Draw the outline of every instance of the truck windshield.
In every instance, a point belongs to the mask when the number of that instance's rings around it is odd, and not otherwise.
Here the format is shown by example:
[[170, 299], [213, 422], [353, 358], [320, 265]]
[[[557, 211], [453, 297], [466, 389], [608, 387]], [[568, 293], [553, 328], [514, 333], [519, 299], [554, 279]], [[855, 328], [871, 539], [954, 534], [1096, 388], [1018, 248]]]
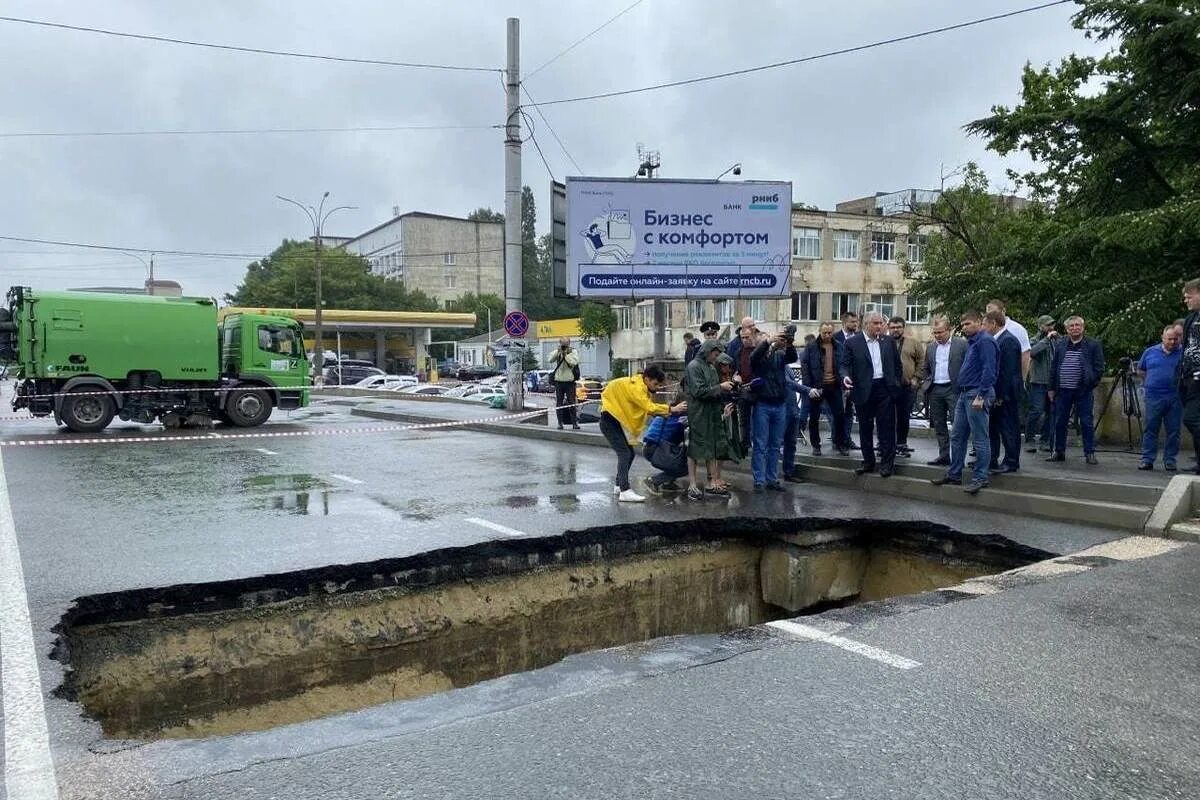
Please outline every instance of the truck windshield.
[[301, 355], [298, 337], [294, 329], [285, 327], [267, 326], [259, 326], [257, 331], [258, 343], [260, 349], [268, 352], [297, 357]]

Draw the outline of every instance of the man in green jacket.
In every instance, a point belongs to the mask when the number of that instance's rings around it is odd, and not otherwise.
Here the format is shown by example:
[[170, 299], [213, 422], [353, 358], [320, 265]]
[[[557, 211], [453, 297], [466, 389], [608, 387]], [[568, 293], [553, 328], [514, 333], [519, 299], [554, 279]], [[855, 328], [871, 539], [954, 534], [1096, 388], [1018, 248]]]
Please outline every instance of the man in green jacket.
[[1031, 361], [1027, 398], [1029, 406], [1026, 422], [1026, 452], [1033, 453], [1039, 451], [1039, 437], [1041, 452], [1051, 452], [1053, 441], [1053, 415], [1048, 397], [1054, 344], [1059, 340], [1053, 316], [1043, 315], [1038, 320], [1038, 335], [1032, 340], [1030, 349]]

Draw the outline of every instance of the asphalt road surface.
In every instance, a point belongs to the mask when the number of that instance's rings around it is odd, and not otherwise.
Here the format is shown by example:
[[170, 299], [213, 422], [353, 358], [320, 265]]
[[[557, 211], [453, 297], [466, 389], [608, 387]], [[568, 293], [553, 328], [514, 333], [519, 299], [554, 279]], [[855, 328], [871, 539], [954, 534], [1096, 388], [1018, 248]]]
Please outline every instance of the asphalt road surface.
[[[691, 637], [655, 643], [637, 658], [587, 653], [550, 668], [433, 696], [251, 735], [147, 744], [108, 741], [74, 703], [49, 696], [62, 679], [62, 666], [48, 657], [54, 626], [74, 598], [95, 592], [226, 579], [397, 556], [509, 536], [543, 536], [615, 522], [725, 515], [934, 519], [968, 532], [998, 533], [1053, 552], [1070, 553], [1120, 537], [1118, 532], [949, 509], [814, 485], [800, 485], [783, 495], [737, 492], [729, 502], [652, 501], [642, 505], [618, 505], [611, 492], [614, 459], [607, 450], [447, 429], [373, 431], [380, 423], [350, 415], [344, 404], [323, 403], [271, 422], [261, 433], [320, 433], [314, 436], [238, 438], [225, 428], [182, 442], [154, 426], [114, 428], [103, 445], [7, 446], [0, 449], [20, 554], [57, 791], [61, 797], [288, 798], [420, 797], [1195, 797], [1199, 792], [1200, 734], [1191, 718], [1200, 690], [1195, 614], [1200, 608], [1194, 548], [1062, 576], [965, 602], [904, 606], [832, 620], [841, 635], [920, 663], [904, 671], [827, 644], [782, 638]], [[73, 439], [45, 422], [0, 421], [2, 441]], [[15, 696], [3, 698], [7, 738]]]

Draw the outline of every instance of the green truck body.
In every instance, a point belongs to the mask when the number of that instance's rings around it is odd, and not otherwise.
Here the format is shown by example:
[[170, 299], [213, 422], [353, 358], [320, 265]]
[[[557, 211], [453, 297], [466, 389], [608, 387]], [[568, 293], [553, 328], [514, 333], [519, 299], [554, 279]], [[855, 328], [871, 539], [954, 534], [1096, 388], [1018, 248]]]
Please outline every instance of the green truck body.
[[250, 314], [230, 315], [218, 325], [216, 305], [211, 299], [34, 290], [17, 286], [8, 293], [8, 308], [0, 310], [0, 356], [17, 360], [17, 387], [13, 400], [14, 409], [27, 408], [36, 416], [54, 415], [57, 421], [78, 432], [104, 429], [114, 417], [144, 423], [158, 420], [169, 426], [208, 424], [215, 420], [248, 427], [264, 423], [274, 407], [299, 408], [308, 403], [309, 377], [300, 323], [288, 317]]

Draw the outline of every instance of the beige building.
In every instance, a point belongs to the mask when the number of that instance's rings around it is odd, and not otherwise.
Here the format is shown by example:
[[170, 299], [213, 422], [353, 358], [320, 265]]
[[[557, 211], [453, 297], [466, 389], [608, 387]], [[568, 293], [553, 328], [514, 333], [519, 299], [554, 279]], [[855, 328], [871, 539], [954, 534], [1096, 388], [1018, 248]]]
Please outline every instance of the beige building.
[[[929, 339], [929, 306], [923, 299], [909, 295], [903, 273], [905, 263], [922, 263], [928, 235], [936, 226], [924, 226], [919, 234], [909, 234], [911, 219], [902, 212], [913, 203], [931, 202], [929, 191], [909, 190], [839, 203], [835, 211], [795, 210], [792, 214], [792, 248], [791, 295], [788, 299], [675, 300], [668, 302], [667, 359], [681, 359], [684, 351], [683, 334], [689, 331], [698, 336], [700, 323], [713, 319], [722, 325], [722, 338], [730, 339], [741, 317], [752, 316], [763, 330], [778, 331], [791, 322], [796, 324], [798, 342], [808, 333], [817, 333], [821, 321], [837, 319], [843, 311], [878, 311], [888, 316], [904, 316], [911, 331], [922, 341]], [[646, 301], [633, 306], [614, 306], [619, 328], [612, 338], [612, 358], [631, 360], [637, 369], [653, 359], [653, 301]]]
[[477, 221], [422, 212], [398, 213], [399, 209], [394, 209], [394, 218], [356, 237], [336, 240], [339, 246], [366, 259], [374, 273], [403, 282], [408, 290], [420, 289], [444, 305], [466, 293], [504, 295], [504, 231], [502, 223]]

